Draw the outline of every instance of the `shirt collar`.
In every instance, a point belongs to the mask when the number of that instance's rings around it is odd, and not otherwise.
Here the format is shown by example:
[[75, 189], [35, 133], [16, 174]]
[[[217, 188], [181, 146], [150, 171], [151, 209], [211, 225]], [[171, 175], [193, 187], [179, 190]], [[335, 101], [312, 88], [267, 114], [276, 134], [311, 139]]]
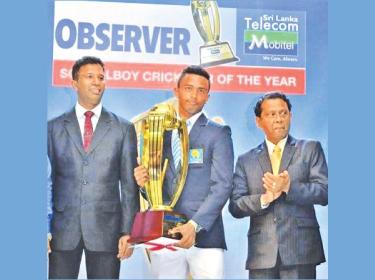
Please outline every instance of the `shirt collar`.
[[186, 120], [187, 128], [188, 128], [188, 132], [190, 132], [192, 128], [198, 119], [203, 113], [203, 111], [201, 111], [197, 113], [193, 115], [193, 116]]
[[86, 111], [92, 111], [94, 114], [93, 118], [94, 117], [95, 117], [99, 118], [101, 114], [102, 108], [102, 103], [100, 103], [95, 107], [91, 110], [88, 110], [86, 109], [77, 102], [75, 106], [75, 110], [76, 112], [77, 118], [82, 118], [86, 117], [84, 115]]
[[[270, 153], [271, 155], [276, 145], [274, 144], [266, 138], [265, 139], [269, 155]], [[285, 147], [287, 140], [288, 136], [278, 142], [277, 144], [281, 150], [281, 152], [282, 154]]]

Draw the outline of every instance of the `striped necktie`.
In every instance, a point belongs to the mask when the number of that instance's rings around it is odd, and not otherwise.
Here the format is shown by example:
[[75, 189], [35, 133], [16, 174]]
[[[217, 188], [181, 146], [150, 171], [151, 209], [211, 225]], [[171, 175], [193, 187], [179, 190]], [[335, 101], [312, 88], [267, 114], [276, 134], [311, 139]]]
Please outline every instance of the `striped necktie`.
[[175, 128], [172, 132], [172, 152], [175, 169], [177, 169], [180, 163], [181, 159], [181, 141], [178, 135], [178, 130], [176, 129]]

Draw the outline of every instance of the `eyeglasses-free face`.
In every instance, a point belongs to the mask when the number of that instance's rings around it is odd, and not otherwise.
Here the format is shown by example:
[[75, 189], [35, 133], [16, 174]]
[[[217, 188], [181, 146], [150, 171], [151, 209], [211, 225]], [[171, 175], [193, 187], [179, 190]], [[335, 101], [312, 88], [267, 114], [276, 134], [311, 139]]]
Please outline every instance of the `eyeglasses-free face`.
[[197, 113], [201, 111], [207, 101], [209, 97], [209, 81], [204, 77], [199, 75], [193, 74], [186, 74], [182, 79], [179, 86], [174, 89], [175, 94], [178, 99], [179, 109], [179, 113], [182, 118], [187, 119]]

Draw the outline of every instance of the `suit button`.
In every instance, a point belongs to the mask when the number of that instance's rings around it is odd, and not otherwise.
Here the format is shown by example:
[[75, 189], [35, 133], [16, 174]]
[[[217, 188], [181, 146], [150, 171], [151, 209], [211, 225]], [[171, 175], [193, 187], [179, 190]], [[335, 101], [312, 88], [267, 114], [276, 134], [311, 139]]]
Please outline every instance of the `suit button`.
[[83, 185], [87, 185], [88, 183], [88, 181], [87, 180], [83, 180], [82, 183]]
[[277, 218], [276, 217], [272, 220], [276, 223], [277, 222]]
[[87, 166], [88, 165], [88, 161], [84, 160], [86, 161], [83, 161], [83, 165]]

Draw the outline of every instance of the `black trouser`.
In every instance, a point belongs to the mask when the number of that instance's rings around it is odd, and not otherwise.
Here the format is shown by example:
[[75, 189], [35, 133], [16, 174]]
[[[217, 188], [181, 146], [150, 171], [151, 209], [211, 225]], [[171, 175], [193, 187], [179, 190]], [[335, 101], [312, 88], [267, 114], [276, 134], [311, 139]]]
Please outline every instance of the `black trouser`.
[[53, 250], [49, 255], [49, 279], [77, 279], [78, 277], [81, 260], [83, 251], [85, 251], [87, 279], [118, 279], [120, 270], [120, 262], [117, 256], [117, 252], [96, 252], [90, 251], [85, 247], [82, 238], [75, 249], [67, 251], [63, 251]]

